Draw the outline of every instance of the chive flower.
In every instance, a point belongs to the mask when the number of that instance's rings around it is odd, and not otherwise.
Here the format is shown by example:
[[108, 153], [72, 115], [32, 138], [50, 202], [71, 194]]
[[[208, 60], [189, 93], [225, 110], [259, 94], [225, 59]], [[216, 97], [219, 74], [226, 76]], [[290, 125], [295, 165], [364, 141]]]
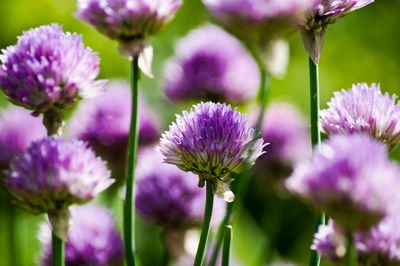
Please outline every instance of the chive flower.
[[[68, 234], [68, 240], [65, 244], [65, 266], [72, 266], [77, 265], [84, 266], [90, 266], [94, 265], [103, 266], [119, 266], [123, 264], [124, 256], [124, 250], [123, 241], [117, 229], [113, 215], [108, 209], [94, 204], [83, 206], [75, 206], [71, 207], [71, 218], [72, 222]], [[42, 266], [52, 266], [51, 234], [50, 229], [47, 223], [42, 223], [40, 227], [39, 238], [42, 243], [42, 252], [39, 264]]]
[[175, 56], [167, 61], [164, 68], [165, 92], [168, 98], [172, 100], [200, 100], [224, 101], [238, 103], [248, 101], [256, 96], [260, 82], [259, 71], [256, 63], [239, 41], [218, 27], [211, 25], [206, 25], [192, 31], [185, 37], [178, 42], [175, 47]]
[[338, 134], [366, 134], [381, 141], [387, 145], [391, 151], [400, 143], [400, 105], [397, 101], [397, 95], [389, 96], [389, 93], [382, 94], [379, 84], [372, 84], [369, 86], [365, 83], [360, 83], [347, 90], [342, 90], [339, 92], [335, 92], [333, 97], [328, 104], [329, 108], [321, 111], [321, 125], [324, 133], [330, 136]]
[[18, 36], [18, 43], [3, 50], [0, 56], [0, 85], [9, 100], [15, 104], [32, 110], [35, 115], [48, 112], [52, 109], [61, 110], [70, 106], [81, 98], [86, 98], [95, 96], [104, 84], [104, 80], [95, 80], [99, 72], [99, 57], [91, 49], [84, 46], [81, 36], [75, 33], [64, 33], [61, 26], [56, 24], [52, 24], [35, 28], [24, 32], [22, 36]]
[[16, 204], [30, 211], [35, 214], [46, 213], [48, 214], [56, 234], [62, 239], [66, 239], [66, 232], [63, 227], [62, 232], [57, 232], [60, 223], [57, 219], [62, 219], [64, 223], [68, 224], [68, 207], [73, 204], [84, 204], [111, 185], [114, 181], [110, 178], [110, 174], [105, 164], [100, 158], [96, 157], [93, 151], [87, 147], [87, 144], [81, 141], [71, 140], [66, 141], [59, 137], [48, 137], [41, 140], [34, 142], [30, 145], [25, 153], [13, 159], [7, 172], [8, 177], [5, 181], [6, 186], [9, 191], [15, 198]]
[[83, 21], [95, 27], [98, 31], [111, 39], [118, 41], [120, 52], [131, 56], [135, 56], [141, 53], [145, 47], [149, 45], [149, 37], [160, 32], [164, 27], [174, 16], [177, 10], [183, 2], [180, 0], [165, 0], [161, 1], [149, 0], [122, 0], [118, 1], [112, 0], [78, 0], [78, 9], [75, 15]]
[[[95, 150], [96, 154], [102, 157], [108, 164], [114, 178], [120, 181], [124, 178], [125, 174], [126, 154], [130, 124], [131, 112], [131, 92], [128, 84], [121, 81], [111, 81], [105, 88], [105, 92], [97, 97], [93, 99], [82, 101], [79, 105], [68, 124], [67, 130], [67, 134], [72, 137], [85, 141]], [[149, 145], [158, 141], [160, 124], [159, 118], [142, 98], [139, 102], [139, 125], [138, 129], [139, 135], [139, 146]]]
[[323, 210], [339, 224], [346, 233], [367, 229], [377, 223], [387, 215], [397, 211], [398, 190], [400, 186], [399, 176], [400, 172], [399, 166], [388, 159], [386, 146], [365, 135], [349, 135], [347, 136], [336, 136], [323, 143], [320, 149], [316, 151], [312, 159], [298, 165], [286, 183], [288, 189], [292, 192], [309, 201], [319, 209]]
[[29, 111], [19, 107], [9, 106], [0, 112], [0, 170], [7, 170], [11, 161], [15, 156], [22, 154], [26, 151], [30, 143], [43, 138], [46, 137], [46, 130], [40, 118], [32, 116]]
[[184, 171], [189, 171], [199, 175], [199, 187], [203, 187], [206, 180], [212, 184], [214, 193], [218, 196], [223, 198], [227, 201], [233, 201], [234, 195], [224, 183], [228, 183], [232, 181], [230, 174], [241, 172], [247, 165], [253, 165], [255, 161], [263, 152], [264, 145], [262, 138], [254, 139], [254, 130], [249, 124], [245, 115], [241, 114], [235, 109], [228, 105], [217, 103], [207, 102], [196, 105], [188, 112], [184, 111], [182, 116], [177, 115], [177, 119], [162, 136], [158, 149], [164, 156], [164, 162], [174, 164]]

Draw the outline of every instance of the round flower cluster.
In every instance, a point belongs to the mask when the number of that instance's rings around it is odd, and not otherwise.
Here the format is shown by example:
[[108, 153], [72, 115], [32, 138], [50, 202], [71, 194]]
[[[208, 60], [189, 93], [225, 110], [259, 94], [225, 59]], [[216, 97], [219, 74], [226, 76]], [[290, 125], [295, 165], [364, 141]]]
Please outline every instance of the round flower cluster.
[[176, 55], [165, 64], [165, 78], [166, 82], [165, 86], [166, 94], [171, 100], [190, 100], [199, 99], [216, 101], [243, 102], [255, 97], [257, 93], [260, 81], [258, 67], [252, 58], [239, 41], [218, 27], [211, 25], [206, 25], [189, 33], [186, 37], [178, 42], [175, 48]]
[[[210, 182], [214, 185], [214, 193], [225, 198], [229, 197], [229, 201], [234, 200], [231, 193], [225, 194], [223, 182], [228, 175], [241, 172], [246, 165], [253, 165], [255, 161], [263, 152], [263, 140], [254, 138], [254, 129], [248, 124], [246, 116], [233, 109], [228, 105], [217, 103], [208, 102], [195, 105], [190, 112], [183, 112], [182, 116], [177, 115], [177, 121], [170, 126], [168, 131], [163, 134], [160, 143], [159, 149], [165, 158], [165, 162], [176, 165], [181, 169], [185, 171], [190, 171], [199, 175], [199, 186], [203, 186], [206, 180]], [[217, 190], [221, 189], [221, 195]]]
[[81, 204], [86, 202], [93, 198], [100, 192], [104, 190], [112, 184], [113, 180], [109, 178], [110, 174], [104, 163], [100, 158], [96, 157], [93, 151], [82, 141], [72, 140], [66, 141], [61, 138], [49, 137], [32, 143], [24, 154], [17, 157], [11, 162], [10, 168], [6, 182], [6, 186], [10, 192], [16, 199], [16, 203], [34, 213], [41, 213], [56, 214], [67, 210], [69, 206], [76, 203]]
[[23, 35], [19, 37], [16, 45], [5, 48], [0, 56], [0, 85], [10, 101], [26, 108], [34, 110], [34, 114], [39, 114], [47, 111], [53, 107], [57, 109], [61, 109], [69, 107], [80, 98], [94, 97], [105, 82], [104, 80], [94, 81], [99, 72], [99, 57], [89, 48], [85, 48], [80, 35], [63, 32], [62, 27], [56, 24], [42, 26], [26, 31]]
[[336, 136], [325, 142], [315, 154], [312, 159], [297, 166], [287, 182], [288, 189], [312, 202], [317, 207], [323, 210], [339, 224], [347, 232], [352, 232], [358, 229], [366, 229], [380, 221], [385, 216], [398, 210], [399, 206], [395, 202], [400, 202], [398, 191], [400, 184], [399, 176], [400, 170], [399, 166], [388, 159], [387, 150], [384, 145], [364, 135], [350, 135], [348, 136]]
[[122, 0], [118, 1], [112, 0], [78, 0], [78, 6], [77, 17], [95, 27], [98, 31], [112, 39], [117, 40], [120, 44], [120, 50], [122, 53], [134, 56], [140, 53], [148, 44], [148, 38], [157, 33], [172, 19], [176, 11], [181, 5], [181, 0], [164, 0], [160, 1], [150, 0], [133, 1], [129, 0]]
[[[71, 216], [72, 222], [68, 234], [68, 240], [65, 244], [65, 266], [79, 265], [84, 266], [96, 265], [101, 266], [121, 266], [124, 258], [124, 247], [122, 238], [119, 234], [113, 217], [108, 209], [95, 205], [89, 205], [87, 206], [77, 206], [71, 207]], [[39, 238], [43, 244], [42, 249], [42, 257], [40, 263], [41, 266], [52, 266], [52, 260], [51, 237], [51, 232], [47, 223], [42, 223], [39, 232]]]
[[360, 83], [347, 90], [343, 90], [340, 92], [335, 92], [334, 96], [328, 104], [329, 108], [321, 111], [321, 125], [325, 133], [329, 135], [342, 134], [366, 134], [387, 144], [390, 150], [396, 147], [400, 142], [400, 104], [396, 101], [397, 95], [389, 97], [388, 93], [382, 94], [379, 85], [373, 84], [369, 87], [366, 83]]

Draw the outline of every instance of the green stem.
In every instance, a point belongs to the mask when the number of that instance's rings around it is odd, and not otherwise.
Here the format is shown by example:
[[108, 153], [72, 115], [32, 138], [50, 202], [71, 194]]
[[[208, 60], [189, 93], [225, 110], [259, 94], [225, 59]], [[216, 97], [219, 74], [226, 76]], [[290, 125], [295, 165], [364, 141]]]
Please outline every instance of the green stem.
[[347, 236], [347, 241], [346, 260], [346, 266], [356, 266], [357, 264], [357, 251], [354, 240], [353, 236], [350, 232]]
[[63, 266], [65, 265], [64, 254], [64, 245], [63, 241], [59, 238], [53, 233], [52, 234], [52, 266]]
[[232, 226], [228, 225], [226, 226], [225, 227], [224, 238], [224, 242], [222, 255], [222, 259], [221, 266], [229, 266], [230, 264], [231, 243], [232, 235]]
[[[320, 128], [319, 119], [319, 108], [320, 110], [319, 101], [319, 82], [318, 69], [318, 65], [313, 62], [311, 58], [309, 58], [310, 92], [310, 112], [311, 134], [312, 148], [319, 147], [321, 144]], [[314, 250], [311, 251], [310, 261], [309, 266], [318, 266], [320, 263], [320, 255]], [[324, 213], [320, 213], [317, 218], [316, 229], [317, 230], [320, 224], [325, 224], [325, 217]]]
[[138, 56], [136, 56], [132, 62], [131, 84], [132, 94], [132, 103], [131, 116], [130, 129], [128, 141], [127, 166], [126, 187], [126, 194], [124, 206], [124, 217], [123, 222], [125, 253], [127, 266], [131, 266], [135, 265], [135, 226], [134, 193], [135, 169], [137, 151], [138, 141], [138, 83], [139, 77]]
[[205, 249], [209, 232], [211, 219], [212, 215], [214, 196], [212, 188], [212, 184], [208, 181], [206, 183], [206, 201], [203, 221], [200, 238], [196, 255], [195, 260], [193, 266], [201, 266], [203, 261]]
[[[13, 265], [18, 265], [18, 256], [17, 241], [16, 237], [15, 224], [18, 218], [16, 214], [17, 211], [14, 205], [7, 201], [6, 203], [7, 205], [8, 215], [7, 213], [8, 220], [9, 240], [9, 244], [8, 242], [10, 253], [9, 262]], [[2, 192], [4, 191], [0, 191], [0, 193]]]
[[267, 88], [268, 88], [269, 79], [266, 71], [264, 67], [260, 66], [259, 66], [261, 77], [259, 92], [260, 100], [260, 111], [258, 119], [255, 128], [256, 134], [258, 134], [261, 130], [263, 120], [266, 107], [268, 99], [268, 92]]

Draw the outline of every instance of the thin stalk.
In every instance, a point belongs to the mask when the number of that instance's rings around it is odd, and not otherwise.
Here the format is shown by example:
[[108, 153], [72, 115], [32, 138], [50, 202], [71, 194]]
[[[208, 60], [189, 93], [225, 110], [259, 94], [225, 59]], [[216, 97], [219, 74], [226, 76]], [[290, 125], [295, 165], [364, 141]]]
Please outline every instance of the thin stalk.
[[124, 205], [124, 210], [123, 225], [124, 237], [125, 253], [127, 266], [131, 266], [135, 265], [135, 226], [134, 193], [135, 171], [138, 141], [138, 83], [139, 77], [138, 56], [136, 56], [132, 62], [131, 82], [132, 96], [132, 103], [130, 129], [128, 143], [126, 182], [126, 193]]
[[[319, 102], [319, 82], [318, 69], [318, 65], [313, 62], [311, 58], [309, 58], [310, 92], [310, 112], [311, 134], [311, 140], [313, 148], [319, 147], [321, 144], [320, 128], [319, 119], [319, 111], [320, 107]], [[309, 266], [318, 266], [320, 263], [320, 255], [314, 250], [311, 251]], [[325, 224], [325, 213], [319, 213], [317, 218], [316, 229], [317, 230], [320, 224]]]
[[65, 265], [64, 252], [64, 245], [63, 241], [59, 238], [53, 233], [52, 234], [52, 266], [63, 266]]
[[[217, 261], [219, 252], [222, 245], [223, 240], [224, 236], [224, 226], [230, 224], [233, 208], [234, 203], [239, 200], [245, 192], [249, 183], [249, 178], [253, 172], [247, 167], [246, 167], [236, 182], [236, 186], [231, 188], [235, 195], [235, 201], [227, 204], [225, 216], [219, 227], [216, 237], [216, 241], [209, 264], [209, 266], [215, 266]], [[261, 130], [264, 115], [268, 100], [268, 90], [269, 80], [267, 72], [264, 67], [262, 62], [256, 51], [256, 49], [252, 49], [251, 46], [247, 45], [248, 48], [258, 65], [261, 76], [259, 92], [260, 106], [260, 112], [256, 123], [254, 139], [258, 138], [258, 135]]]
[[230, 264], [231, 243], [232, 235], [232, 226], [228, 225], [229, 226], [225, 226], [224, 239], [224, 243], [223, 247], [222, 256], [221, 266], [229, 266]]
[[212, 188], [212, 184], [208, 181], [206, 183], [206, 201], [203, 221], [200, 238], [196, 255], [195, 260], [193, 266], [201, 266], [203, 261], [207, 240], [210, 228], [210, 224], [212, 215], [214, 196]]
[[357, 250], [355, 244], [353, 235], [350, 232], [347, 236], [347, 241], [346, 260], [346, 266], [356, 266], [357, 264]]
[[10, 248], [9, 257], [9, 262], [13, 265], [18, 265], [18, 253], [16, 236], [15, 231], [15, 224], [17, 220], [16, 209], [14, 205], [10, 202], [6, 201], [8, 213], [7, 214], [8, 219], [9, 241], [9, 250]]

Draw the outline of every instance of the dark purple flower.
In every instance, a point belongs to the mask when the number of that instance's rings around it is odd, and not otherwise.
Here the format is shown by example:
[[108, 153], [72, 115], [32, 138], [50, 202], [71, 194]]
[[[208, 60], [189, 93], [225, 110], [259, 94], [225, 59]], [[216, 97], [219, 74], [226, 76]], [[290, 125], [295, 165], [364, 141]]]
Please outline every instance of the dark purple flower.
[[120, 43], [120, 52], [134, 56], [138, 54], [148, 45], [148, 40], [150, 36], [156, 34], [170, 21], [181, 4], [181, 0], [164, 0], [160, 1], [156, 0], [78, 0], [78, 10], [76, 14], [78, 18], [93, 26], [100, 32], [110, 38], [116, 40]]
[[[356, 232], [354, 236], [358, 253], [358, 265], [400, 265], [400, 217], [399, 213], [396, 213], [388, 216], [375, 226], [366, 231]], [[343, 262], [346, 251], [346, 239], [344, 234], [331, 219], [327, 225], [320, 225], [317, 233], [315, 234], [313, 244], [311, 248], [318, 251], [324, 259], [336, 262]]]
[[12, 160], [6, 181], [6, 185], [11, 194], [16, 198], [16, 203], [34, 213], [41, 213], [45, 212], [51, 214], [66, 211], [69, 206], [76, 203], [81, 204], [85, 203], [94, 197], [113, 183], [113, 181], [110, 177], [110, 173], [101, 159], [95, 156], [94, 152], [82, 141], [72, 140], [65, 141], [61, 138], [49, 137], [32, 143], [24, 154], [19, 156]]
[[267, 45], [271, 39], [274, 39], [281, 34], [289, 31], [295, 29], [309, 7], [311, 7], [313, 0], [262, 0], [202, 0], [210, 11], [213, 18], [220, 23], [231, 32], [248, 42], [253, 42], [263, 48]]
[[397, 95], [389, 96], [388, 93], [382, 94], [379, 85], [373, 84], [369, 87], [366, 83], [360, 83], [347, 90], [343, 90], [339, 92], [335, 92], [334, 96], [328, 104], [329, 108], [321, 111], [321, 125], [324, 131], [327, 135], [346, 134], [366, 134], [383, 142], [388, 145], [389, 149], [395, 148], [400, 142], [400, 104], [396, 101]]
[[25, 108], [34, 110], [35, 114], [45, 112], [52, 108], [61, 109], [69, 107], [80, 98], [85, 98], [95, 96], [105, 82], [104, 80], [95, 80], [99, 72], [99, 57], [89, 48], [85, 48], [80, 35], [63, 32], [62, 27], [56, 24], [42, 26], [26, 31], [23, 35], [19, 37], [16, 45], [5, 48], [0, 56], [0, 84], [7, 96], [12, 102]]
[[253, 165], [255, 161], [263, 152], [262, 150], [264, 146], [262, 139], [254, 139], [254, 130], [249, 124], [245, 115], [239, 113], [236, 109], [232, 109], [230, 105], [208, 102], [195, 105], [188, 114], [185, 110], [181, 116], [177, 115], [177, 119], [162, 136], [159, 149], [164, 156], [167, 163], [174, 164], [184, 171], [189, 171], [199, 175], [199, 186], [204, 186], [204, 182], [207, 180], [213, 184], [215, 193], [229, 201], [233, 201], [233, 193], [224, 185], [224, 181], [228, 182], [232, 180], [228, 176], [233, 173], [239, 173], [247, 165]]
[[[153, 148], [149, 148], [140, 152], [136, 172], [137, 179], [136, 188], [136, 209], [146, 220], [164, 227], [170, 230], [181, 230], [191, 226], [200, 226], [203, 218], [206, 194], [205, 196], [205, 190], [198, 188], [196, 177], [193, 173], [183, 171], [172, 165], [163, 163], [163, 159], [161, 154]], [[212, 223], [218, 226], [224, 215], [225, 209], [225, 205], [224, 201], [216, 199], [214, 206]]]
[[384, 145], [364, 135], [350, 135], [348, 136], [336, 136], [324, 143], [311, 160], [298, 165], [286, 184], [289, 190], [310, 201], [318, 208], [323, 210], [339, 224], [347, 232], [352, 232], [356, 230], [369, 228], [378, 222], [385, 216], [398, 210], [400, 182], [400, 169], [398, 165], [388, 159], [387, 150]]
[[194, 100], [198, 99], [218, 101], [239, 102], [243, 102], [251, 99], [255, 97], [257, 93], [260, 81], [258, 67], [252, 58], [239, 41], [218, 27], [211, 25], [206, 25], [189, 33], [188, 35], [177, 43], [175, 47], [175, 56], [168, 61], [165, 66], [164, 77], [166, 82], [165, 86], [166, 94], [171, 100]]
[[[124, 253], [123, 240], [119, 234], [113, 217], [110, 211], [106, 208], [95, 205], [89, 205], [87, 206], [71, 207], [71, 214], [72, 222], [68, 234], [68, 240], [65, 244], [65, 266], [94, 266], [119, 266], [123, 265]], [[48, 223], [42, 223], [40, 228], [39, 237], [42, 242], [42, 257], [40, 263], [41, 266], [52, 266], [51, 232]]]
[[40, 118], [34, 117], [25, 109], [13, 106], [8, 107], [0, 113], [0, 170], [8, 169], [11, 160], [17, 155], [19, 155], [25, 152], [31, 142], [46, 137], [47, 134]]
[[[124, 177], [125, 170], [126, 152], [130, 125], [131, 109], [131, 93], [128, 85], [124, 82], [115, 81], [107, 85], [104, 93], [93, 99], [81, 102], [77, 110], [74, 114], [70, 121], [68, 129], [68, 134], [73, 137], [83, 140], [89, 143], [100, 157], [106, 160], [115, 178], [120, 179]], [[139, 145], [144, 145], [153, 143], [159, 139], [159, 119], [141, 98], [139, 104]]]

